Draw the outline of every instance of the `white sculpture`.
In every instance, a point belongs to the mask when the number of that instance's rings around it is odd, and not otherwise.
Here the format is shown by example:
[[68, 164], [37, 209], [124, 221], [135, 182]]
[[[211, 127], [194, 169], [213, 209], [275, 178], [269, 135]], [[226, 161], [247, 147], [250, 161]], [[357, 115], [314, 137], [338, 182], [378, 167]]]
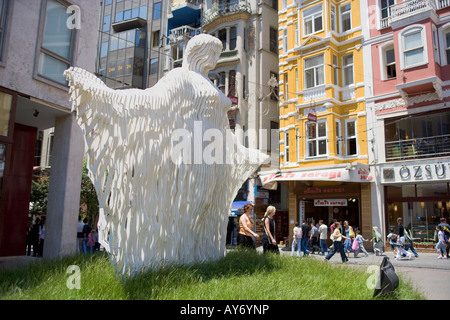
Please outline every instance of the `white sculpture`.
[[[232, 202], [239, 188], [267, 157], [258, 151], [245, 148], [236, 139], [233, 133], [226, 129], [228, 125], [227, 112], [232, 103], [207, 77], [209, 71], [214, 68], [222, 50], [222, 43], [214, 37], [203, 34], [194, 37], [188, 43], [182, 68], [173, 69], [153, 87], [148, 89], [112, 90], [93, 74], [78, 68], [71, 68], [64, 73], [69, 83], [73, 110], [77, 112], [77, 120], [84, 133], [90, 177], [96, 188], [100, 206], [99, 239], [108, 252], [118, 275], [131, 276], [150, 268], [155, 269], [168, 264], [188, 263], [218, 259], [226, 255], [225, 243], [227, 222]], [[190, 152], [197, 149], [200, 142], [202, 151], [206, 132], [212, 132], [217, 141], [217, 132], [227, 139], [228, 143], [210, 142], [218, 155], [222, 145], [227, 158], [212, 164], [192, 160], [192, 156], [198, 160], [198, 154]], [[182, 138], [189, 142], [195, 139], [193, 148], [180, 150], [178, 142]], [[186, 132], [188, 136], [180, 136], [179, 132]], [[201, 127], [200, 136], [194, 131]]]

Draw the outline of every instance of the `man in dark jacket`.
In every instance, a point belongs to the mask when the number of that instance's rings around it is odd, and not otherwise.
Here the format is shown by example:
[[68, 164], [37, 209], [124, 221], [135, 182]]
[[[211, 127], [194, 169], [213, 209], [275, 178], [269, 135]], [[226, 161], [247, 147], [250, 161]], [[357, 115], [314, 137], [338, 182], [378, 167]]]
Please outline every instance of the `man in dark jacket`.
[[307, 247], [308, 247], [309, 237], [310, 228], [309, 224], [307, 224], [305, 220], [302, 220], [302, 226], [301, 224], [302, 234], [301, 245], [301, 249], [304, 253], [304, 256], [309, 254], [310, 252]]

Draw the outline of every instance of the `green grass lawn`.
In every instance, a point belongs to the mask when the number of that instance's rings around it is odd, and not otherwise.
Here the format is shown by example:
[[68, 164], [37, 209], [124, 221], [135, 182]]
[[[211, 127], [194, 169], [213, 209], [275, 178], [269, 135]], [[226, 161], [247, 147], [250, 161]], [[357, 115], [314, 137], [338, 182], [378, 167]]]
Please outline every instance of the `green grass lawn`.
[[[372, 300], [373, 290], [366, 287], [367, 280], [372, 274], [366, 272], [366, 268], [340, 265], [336, 265], [312, 258], [299, 258], [280, 255], [264, 254], [243, 250], [232, 250], [225, 258], [215, 262], [201, 263], [190, 266], [167, 267], [158, 271], [150, 271], [125, 281], [116, 275], [107, 255], [102, 253], [85, 256], [79, 255], [52, 261], [45, 260], [23, 268], [0, 272], [0, 299], [5, 300], [15, 299], [38, 300], [72, 300], [76, 299], [115, 300], [289, 300]], [[411, 286], [400, 277], [400, 284], [396, 291], [383, 299], [395, 300], [400, 299], [424, 299]], [[78, 265], [80, 272], [80, 289], [69, 289], [66, 282], [75, 283], [70, 281], [73, 274], [67, 272], [70, 265]]]

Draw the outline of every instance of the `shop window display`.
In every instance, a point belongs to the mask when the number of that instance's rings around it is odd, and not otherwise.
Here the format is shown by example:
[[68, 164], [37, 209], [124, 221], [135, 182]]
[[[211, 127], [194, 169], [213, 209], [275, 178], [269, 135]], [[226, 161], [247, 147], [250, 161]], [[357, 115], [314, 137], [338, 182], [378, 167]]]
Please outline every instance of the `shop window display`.
[[[390, 199], [395, 199], [401, 201], [393, 201], [388, 199], [387, 210], [388, 231], [397, 229], [397, 218], [403, 218], [403, 224], [406, 229], [410, 230], [414, 241], [418, 243], [436, 243], [436, 238], [435, 233], [436, 227], [440, 222], [440, 218], [444, 217], [449, 219], [450, 207], [450, 202], [447, 195], [448, 183], [435, 183], [429, 184], [406, 185], [401, 187], [387, 187]], [[415, 196], [418, 201], [409, 201]], [[403, 197], [404, 201], [400, 198]]]

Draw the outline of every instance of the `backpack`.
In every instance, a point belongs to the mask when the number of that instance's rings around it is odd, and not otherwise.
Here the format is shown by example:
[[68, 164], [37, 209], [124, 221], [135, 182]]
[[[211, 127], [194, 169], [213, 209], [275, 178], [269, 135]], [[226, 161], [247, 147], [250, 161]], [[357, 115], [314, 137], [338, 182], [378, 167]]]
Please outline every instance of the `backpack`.
[[411, 237], [409, 232], [405, 229], [404, 235], [405, 241], [405, 243], [410, 244], [414, 243], [413, 242], [413, 241], [412, 237]]
[[447, 243], [449, 241], [450, 237], [450, 230], [448, 226], [449, 225], [444, 225], [442, 226], [442, 230], [444, 233], [444, 241]]

